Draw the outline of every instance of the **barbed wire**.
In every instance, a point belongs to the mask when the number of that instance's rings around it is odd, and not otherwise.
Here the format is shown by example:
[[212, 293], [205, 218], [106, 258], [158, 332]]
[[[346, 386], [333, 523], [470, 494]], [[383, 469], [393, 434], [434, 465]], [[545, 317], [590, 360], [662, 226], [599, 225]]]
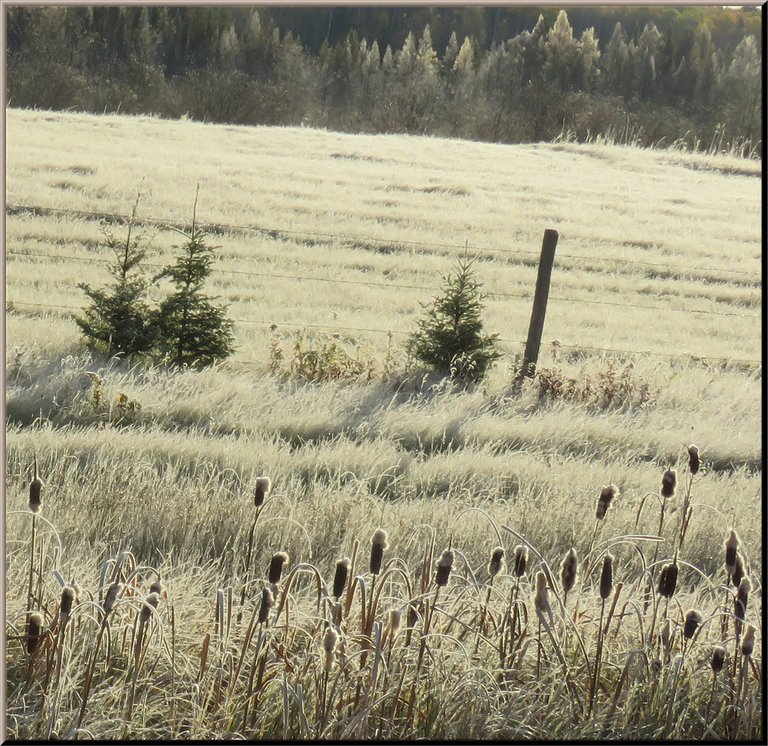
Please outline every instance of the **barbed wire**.
[[[462, 245], [434, 242], [416, 241], [396, 238], [382, 238], [350, 234], [330, 233], [258, 226], [208, 222], [197, 222], [198, 226], [216, 230], [249, 231], [265, 233], [273, 237], [284, 235], [297, 235], [313, 237], [337, 239], [355, 243], [367, 242], [397, 244], [407, 246], [418, 246], [459, 250], [464, 250], [466, 246]], [[743, 275], [759, 282], [761, 278], [750, 271], [743, 270], [649, 262], [606, 257], [588, 257], [569, 254], [558, 253], [556, 257], [585, 262], [605, 262], [661, 268], [676, 271], [713, 273]], [[44, 214], [48, 213], [87, 216], [92, 218], [128, 221], [130, 216], [117, 213], [105, 213], [71, 209], [24, 205], [8, 204], [5, 210], [11, 214], [22, 212], [30, 212], [34, 214]], [[471, 251], [490, 252], [513, 255], [539, 256], [539, 252], [482, 246], [474, 246]], [[177, 228], [187, 226], [186, 222], [150, 217], [134, 219], [136, 223]]]
[[[356, 280], [276, 273], [257, 272], [216, 267], [211, 270], [215, 273], [222, 273], [264, 278], [296, 280], [379, 287], [387, 289], [411, 289], [438, 292], [437, 287], [389, 282], [380, 282], [368, 280]], [[684, 308], [685, 309], [649, 304], [640, 304], [625, 302], [616, 302], [601, 300], [550, 295], [550, 299], [565, 302], [614, 306], [627, 308], [636, 308], [690, 314], [714, 315], [728, 317], [759, 319], [761, 315], [716, 311], [704, 309]], [[88, 257], [78, 257], [67, 255], [54, 255], [32, 252], [22, 252], [10, 250], [5, 253], [12, 256], [32, 256], [50, 259], [63, 259], [75, 261], [110, 263], [108, 259], [92, 259]], [[485, 292], [486, 297], [532, 299], [532, 294], [495, 291]], [[144, 263], [144, 267], [163, 268], [164, 264]]]
[[[684, 359], [724, 363], [736, 363], [762, 365], [762, 360], [740, 358], [718, 357], [688, 353], [669, 353], [647, 350], [636, 350], [616, 348], [605, 348], [586, 345], [565, 344], [558, 341], [555, 345], [559, 347], [576, 350], [587, 350], [625, 355], [634, 355]], [[409, 332], [377, 328], [353, 327], [284, 321], [253, 319], [232, 319], [235, 323], [260, 325], [278, 328], [282, 326], [290, 327], [319, 329], [331, 332], [350, 331], [403, 336], [408, 336]], [[19, 306], [26, 306], [61, 310], [82, 311], [81, 307], [56, 304], [48, 304], [23, 301], [7, 301], [6, 306], [12, 310]], [[509, 344], [523, 346], [525, 341], [499, 337], [498, 341]]]

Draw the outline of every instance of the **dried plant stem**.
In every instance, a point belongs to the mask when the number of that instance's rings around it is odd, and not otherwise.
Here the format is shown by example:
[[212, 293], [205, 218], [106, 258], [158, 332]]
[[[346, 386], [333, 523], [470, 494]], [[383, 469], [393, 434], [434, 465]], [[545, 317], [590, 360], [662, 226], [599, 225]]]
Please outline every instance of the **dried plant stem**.
[[31, 540], [30, 545], [30, 560], [28, 586], [27, 602], [26, 607], [28, 611], [32, 611], [33, 597], [33, 584], [35, 561], [36, 539], [36, 514], [32, 512]]
[[256, 526], [258, 520], [261, 513], [261, 506], [256, 508], [254, 518], [249, 533], [248, 543], [245, 562], [245, 566], [243, 582], [237, 619], [238, 625], [242, 619], [242, 609], [244, 605], [247, 588], [250, 574], [253, 544]]
[[598, 630], [598, 637], [593, 674], [587, 718], [589, 720], [591, 716], [599, 682], [599, 675], [602, 652], [603, 636], [603, 623], [605, 608], [605, 599], [601, 599], [601, 603], [600, 618]]

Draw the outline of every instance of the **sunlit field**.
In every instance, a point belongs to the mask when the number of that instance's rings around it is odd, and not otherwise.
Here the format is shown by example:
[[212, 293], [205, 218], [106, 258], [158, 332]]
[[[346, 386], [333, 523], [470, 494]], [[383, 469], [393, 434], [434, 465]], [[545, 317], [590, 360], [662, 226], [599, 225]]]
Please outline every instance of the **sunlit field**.
[[[563, 142], [513, 146], [387, 135], [359, 136], [301, 128], [247, 128], [155, 119], [8, 110], [6, 154], [6, 621], [7, 735], [12, 738], [565, 739], [761, 739], [762, 637], [749, 629], [761, 619], [761, 163], [718, 155]], [[228, 304], [238, 347], [233, 357], [209, 370], [182, 371], [102, 359], [86, 350], [72, 317], [87, 300], [77, 283], [99, 286], [110, 281], [101, 218], [119, 236], [135, 202], [151, 243], [148, 272], [171, 262], [180, 237], [169, 225], [189, 225], [198, 184], [197, 222], [207, 226], [218, 257], [206, 290]], [[465, 390], [425, 374], [404, 352], [406, 337], [463, 252], [470, 254], [486, 294], [485, 328], [500, 335], [503, 355], [483, 385]], [[560, 232], [537, 376], [519, 389], [512, 384], [527, 333], [543, 231]], [[361, 365], [361, 375], [308, 381], [297, 361], [303, 352], [332, 343]], [[743, 587], [723, 544], [731, 528], [737, 531]], [[28, 507], [35, 458], [42, 483], [40, 513]], [[676, 588], [659, 593], [659, 575], [666, 564], [679, 569]], [[572, 547], [578, 559], [575, 583], [561, 575], [561, 562]], [[380, 569], [370, 541], [379, 527], [388, 533]], [[618, 493], [600, 519], [597, 499], [608, 484]], [[352, 560], [342, 590], [334, 589], [338, 559]], [[676, 471], [675, 494], [660, 494], [666, 470]], [[269, 560], [281, 550], [290, 556], [277, 578]], [[255, 495], [258, 477], [272, 479], [263, 505]], [[40, 638], [29, 636], [32, 610], [43, 616]], [[711, 668], [717, 646], [727, 651], [722, 669]], [[612, 556], [612, 584], [605, 586], [606, 555]], [[688, 457], [691, 444], [698, 446], [700, 469]], [[496, 547], [505, 550], [500, 566], [490, 561]], [[515, 558], [528, 551], [524, 573]]]

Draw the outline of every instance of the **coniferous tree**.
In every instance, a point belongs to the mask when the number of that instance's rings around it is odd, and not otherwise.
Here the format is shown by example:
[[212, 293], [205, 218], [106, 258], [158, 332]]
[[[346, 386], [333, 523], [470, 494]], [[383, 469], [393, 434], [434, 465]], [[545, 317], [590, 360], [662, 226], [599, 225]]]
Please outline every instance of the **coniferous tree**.
[[145, 257], [147, 242], [143, 234], [135, 235], [134, 231], [137, 211], [140, 198], [139, 193], [127, 224], [127, 235], [124, 241], [115, 237], [106, 225], [102, 228], [106, 245], [114, 251], [116, 262], [108, 269], [114, 280], [112, 285], [96, 290], [84, 282], [77, 285], [90, 298], [91, 304], [84, 312], [84, 316], [74, 318], [89, 346], [111, 355], [118, 354], [127, 356], [149, 352], [156, 341], [156, 331], [152, 312], [145, 300], [148, 282], [140, 273], [139, 266]]
[[415, 357], [441, 373], [462, 382], [471, 383], [481, 381], [490, 367], [502, 355], [497, 348], [498, 335], [484, 335], [482, 317], [483, 297], [472, 266], [474, 262], [466, 257], [459, 258], [455, 272], [444, 277], [443, 294], [435, 298], [418, 324], [418, 329], [408, 340], [408, 350]]
[[160, 349], [172, 364], [200, 368], [209, 365], [230, 355], [234, 349], [233, 322], [226, 317], [226, 307], [213, 303], [215, 299], [203, 293], [204, 282], [210, 274], [214, 248], [206, 244], [207, 233], [196, 225], [195, 216], [197, 200], [196, 196], [191, 229], [187, 231], [178, 231], [185, 239], [175, 264], [165, 269], [160, 277], [169, 277], [176, 287], [176, 292], [168, 296], [161, 304], [158, 311], [158, 326], [161, 340]]

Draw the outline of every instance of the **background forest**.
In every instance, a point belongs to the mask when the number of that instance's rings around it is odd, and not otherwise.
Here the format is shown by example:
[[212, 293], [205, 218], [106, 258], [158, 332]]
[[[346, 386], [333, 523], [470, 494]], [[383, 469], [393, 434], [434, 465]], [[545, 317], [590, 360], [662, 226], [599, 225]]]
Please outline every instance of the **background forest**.
[[305, 125], [346, 131], [426, 134], [499, 142], [533, 142], [564, 136], [581, 141], [603, 136], [615, 142], [723, 150], [752, 157], [762, 154], [761, 119], [762, 57], [759, 8], [681, 7], [585, 7], [568, 9], [524, 7], [327, 7], [57, 7], [7, 7], [7, 101], [11, 106], [154, 115], [233, 124]]

